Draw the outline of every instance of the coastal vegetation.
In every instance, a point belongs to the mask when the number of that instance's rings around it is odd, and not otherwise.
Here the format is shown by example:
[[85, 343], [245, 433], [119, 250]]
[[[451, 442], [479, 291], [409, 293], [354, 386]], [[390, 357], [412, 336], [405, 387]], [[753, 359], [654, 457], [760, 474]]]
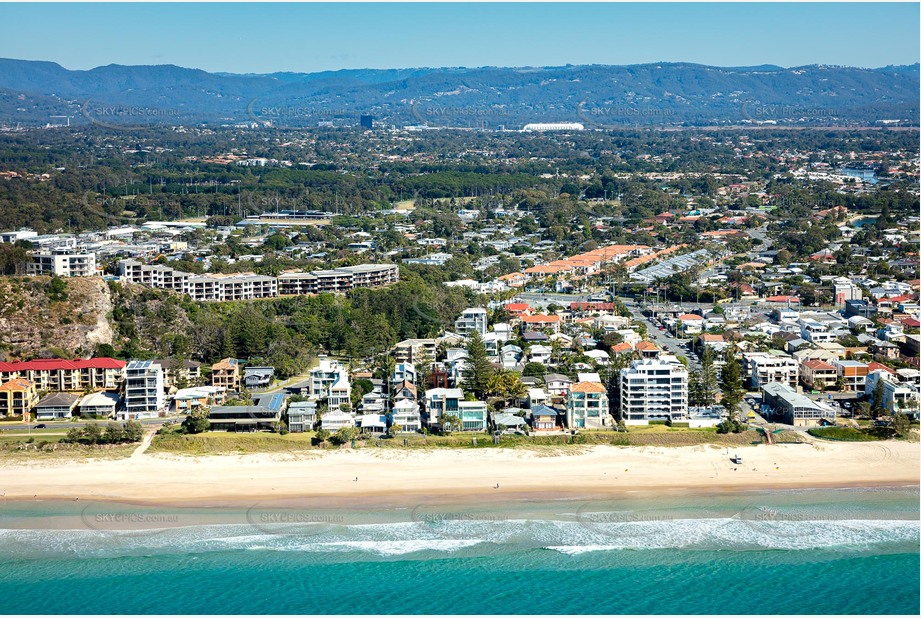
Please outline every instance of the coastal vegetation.
[[190, 455], [212, 455], [269, 452], [289, 452], [334, 450], [338, 448], [350, 448], [351, 440], [355, 438], [355, 447], [361, 449], [420, 450], [445, 448], [484, 449], [506, 448], [523, 449], [559, 447], [562, 452], [582, 446], [602, 445], [617, 446], [650, 446], [673, 447], [713, 444], [719, 446], [741, 446], [761, 443], [761, 436], [755, 431], [750, 430], [728, 435], [719, 434], [713, 429], [695, 429], [650, 426], [633, 428], [628, 432], [596, 431], [581, 431], [574, 436], [563, 434], [530, 435], [502, 434], [497, 443], [484, 433], [456, 432], [445, 435], [402, 434], [391, 437], [372, 437], [354, 434], [338, 437], [328, 432], [321, 439], [320, 432], [291, 433], [284, 435], [263, 432], [253, 433], [209, 432], [191, 435], [172, 430], [156, 435], [148, 452]]

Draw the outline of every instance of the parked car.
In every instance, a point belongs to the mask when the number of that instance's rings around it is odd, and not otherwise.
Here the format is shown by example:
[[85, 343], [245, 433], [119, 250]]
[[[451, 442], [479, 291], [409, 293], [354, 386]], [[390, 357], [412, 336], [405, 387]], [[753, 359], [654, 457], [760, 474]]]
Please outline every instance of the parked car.
[[47, 425], [43, 423], [41, 423], [37, 425], [36, 424], [35, 429], [46, 429], [47, 427]]

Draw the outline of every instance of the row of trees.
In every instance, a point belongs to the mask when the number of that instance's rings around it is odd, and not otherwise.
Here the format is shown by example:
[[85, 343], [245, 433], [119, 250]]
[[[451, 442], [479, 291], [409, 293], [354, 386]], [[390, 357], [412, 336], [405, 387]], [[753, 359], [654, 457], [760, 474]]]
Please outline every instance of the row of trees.
[[142, 441], [143, 433], [142, 425], [137, 421], [131, 420], [125, 423], [109, 422], [103, 430], [100, 424], [91, 423], [82, 428], [75, 427], [70, 429], [61, 442], [88, 445], [100, 445], [130, 443]]

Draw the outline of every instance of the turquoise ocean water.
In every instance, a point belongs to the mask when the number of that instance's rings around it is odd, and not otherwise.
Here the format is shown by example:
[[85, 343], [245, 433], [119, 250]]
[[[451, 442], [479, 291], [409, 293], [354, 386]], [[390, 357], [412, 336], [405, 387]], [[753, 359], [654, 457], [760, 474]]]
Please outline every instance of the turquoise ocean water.
[[127, 505], [31, 502], [0, 503], [0, 609], [4, 613], [318, 613], [443, 613], [771, 614], [917, 614], [919, 610], [919, 496], [917, 488], [888, 489], [806, 490], [685, 496], [632, 494], [600, 500], [491, 501], [487, 504], [433, 502], [400, 507], [336, 508], [303, 500], [217, 508], [159, 509]]

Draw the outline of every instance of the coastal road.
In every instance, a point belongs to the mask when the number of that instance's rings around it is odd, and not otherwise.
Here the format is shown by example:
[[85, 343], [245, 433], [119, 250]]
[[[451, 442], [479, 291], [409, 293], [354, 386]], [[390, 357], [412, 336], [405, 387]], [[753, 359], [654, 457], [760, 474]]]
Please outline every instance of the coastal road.
[[700, 362], [696, 354], [691, 351], [689, 347], [691, 339], [679, 339], [672, 336], [666, 331], [661, 331], [650, 319], [643, 315], [637, 303], [632, 298], [621, 297], [620, 299], [627, 307], [633, 315], [633, 320], [645, 323], [649, 338], [660, 348], [673, 354], [686, 357], [691, 370], [700, 370]]

